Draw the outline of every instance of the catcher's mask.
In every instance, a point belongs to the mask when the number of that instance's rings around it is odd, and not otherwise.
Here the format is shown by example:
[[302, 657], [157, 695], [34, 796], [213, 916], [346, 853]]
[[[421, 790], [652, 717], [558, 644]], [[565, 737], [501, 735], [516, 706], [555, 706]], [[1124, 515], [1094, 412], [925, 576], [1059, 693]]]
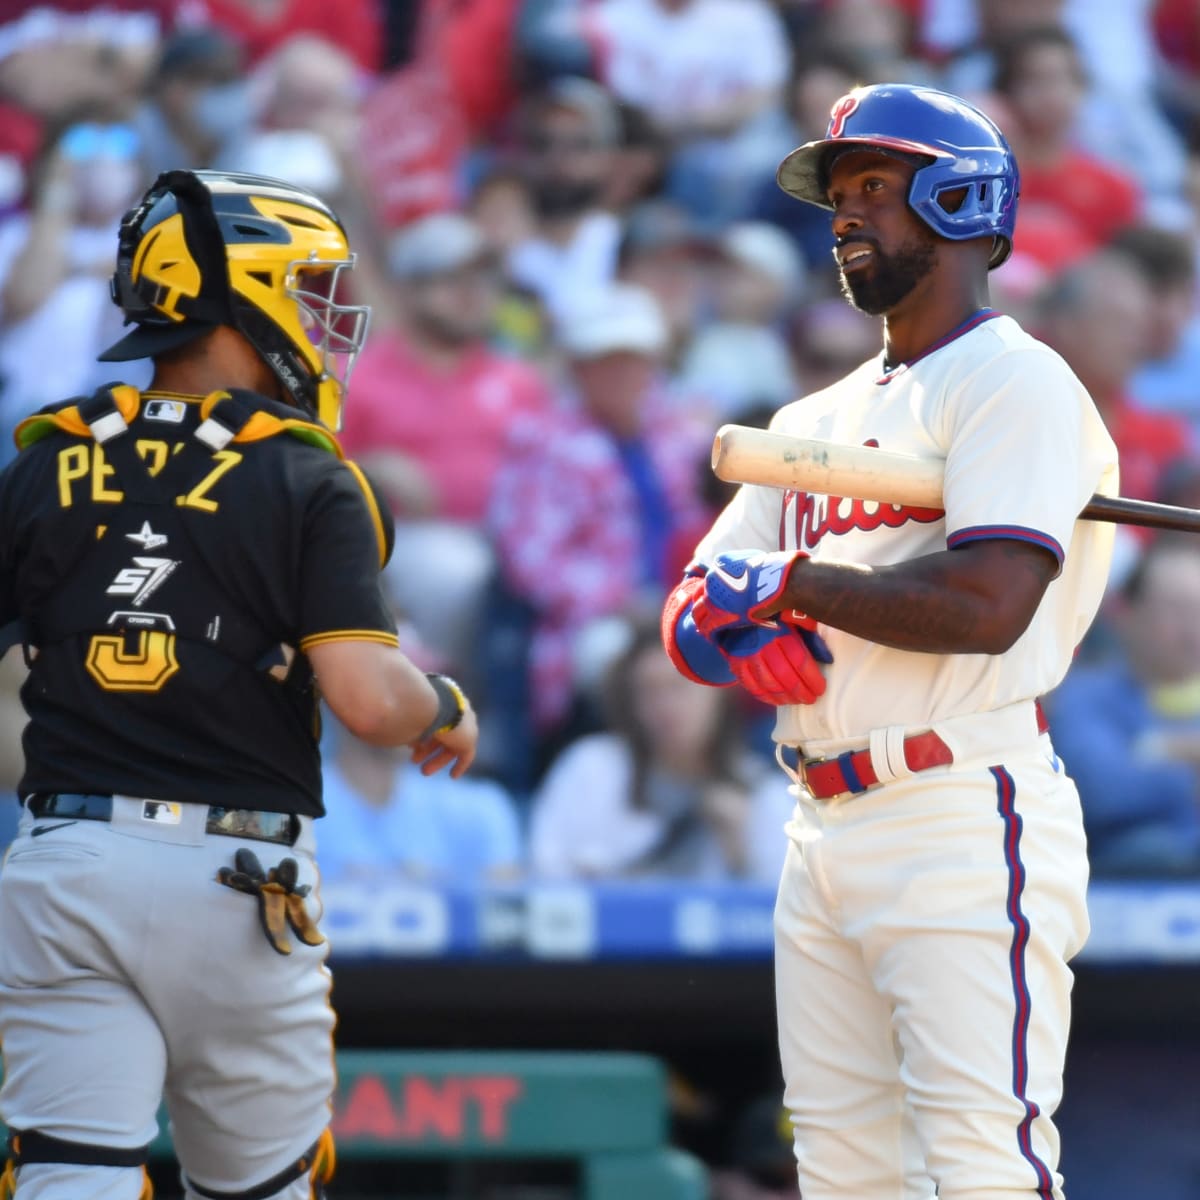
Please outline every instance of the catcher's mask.
[[249, 340], [296, 405], [337, 431], [353, 365], [366, 337], [370, 309], [342, 302], [346, 276], [356, 260], [337, 215], [313, 193], [280, 180], [238, 173], [175, 170], [162, 173], [121, 224], [116, 269], [111, 281], [112, 298], [136, 328], [99, 356], [102, 361], [118, 361], [162, 355], [223, 324], [234, 326]]

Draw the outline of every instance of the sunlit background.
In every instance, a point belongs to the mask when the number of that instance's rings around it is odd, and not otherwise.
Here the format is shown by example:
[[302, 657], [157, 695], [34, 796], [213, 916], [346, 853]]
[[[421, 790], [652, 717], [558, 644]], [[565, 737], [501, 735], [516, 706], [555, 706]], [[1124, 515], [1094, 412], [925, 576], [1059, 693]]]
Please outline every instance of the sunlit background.
[[[770, 918], [791, 798], [770, 757], [770, 713], [736, 694], [698, 689], [673, 672], [658, 646], [657, 608], [728, 493], [707, 468], [712, 432], [725, 421], [753, 424], [879, 352], [880, 329], [838, 297], [827, 216], [780, 193], [774, 169], [792, 147], [823, 134], [832, 102], [859, 82], [926, 82], [966, 95], [1000, 123], [1023, 175], [1014, 256], [992, 276], [994, 303], [1059, 350], [1089, 388], [1121, 450], [1123, 495], [1200, 507], [1200, 332], [1195, 264], [1200, 218], [1200, 5], [1193, 0], [162, 0], [30, 4], [0, 2], [0, 464], [12, 456], [11, 429], [28, 412], [114, 378], [95, 355], [120, 333], [108, 292], [120, 216], [159, 170], [183, 166], [261, 172], [311, 187], [340, 212], [360, 258], [352, 289], [375, 317], [351, 385], [342, 442], [379, 482], [397, 518], [397, 548], [385, 581], [411, 657], [462, 680], [482, 713], [483, 750], [468, 781], [421, 778], [399, 754], [359, 745], [330, 722], [325, 736], [327, 815], [318, 830], [343, 1061], [335, 1122], [342, 1148], [339, 1195], [506, 1200], [762, 1200], [796, 1196], [774, 1042]], [[1079, 783], [1093, 855], [1092, 941], [1077, 963], [1076, 1020], [1061, 1123], [1069, 1195], [1090, 1200], [1200, 1198], [1200, 538], [1121, 531], [1107, 602], [1066, 684], [1047, 701], [1055, 745]], [[0, 775], [11, 790], [20, 774], [20, 655], [0, 663]], [[162, 1197], [176, 1190], [166, 1139], [153, 1166]], [[0, 805], [0, 849], [15, 834], [16, 802]], [[134, 363], [124, 379], [144, 385], [149, 364]]]

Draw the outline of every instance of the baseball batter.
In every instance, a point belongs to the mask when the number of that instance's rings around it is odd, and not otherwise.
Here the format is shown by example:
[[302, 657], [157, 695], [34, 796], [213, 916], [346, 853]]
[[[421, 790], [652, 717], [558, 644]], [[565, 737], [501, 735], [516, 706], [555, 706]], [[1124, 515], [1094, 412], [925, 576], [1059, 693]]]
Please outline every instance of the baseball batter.
[[1077, 794], [1053, 748], [1037, 699], [1060, 682], [1100, 603], [1111, 555], [1110, 527], [1075, 519], [1093, 492], [1116, 490], [1116, 450], [1085, 390], [1059, 356], [988, 305], [987, 273], [1010, 255], [1019, 182], [1014, 156], [992, 121], [958, 98], [921, 86], [881, 85], [854, 90], [835, 105], [826, 138], [795, 150], [780, 167], [779, 184], [799, 199], [831, 209], [843, 292], [859, 310], [884, 317], [884, 352], [829, 388], [784, 407], [771, 425], [781, 433], [945, 459], [944, 510], [905, 508], [745, 485], [717, 520], [664, 611], [664, 641], [679, 670], [710, 685], [738, 683], [777, 708], [775, 740], [798, 797], [776, 911], [777, 997], [781, 1053], [804, 1200], [1063, 1200], [1055, 1124], [1069, 1023], [1070, 960], [1087, 938], [1086, 851]]
[[378, 575], [390, 547], [387, 520], [360, 472], [342, 458], [335, 436], [350, 368], [365, 335], [368, 312], [339, 298], [353, 258], [337, 216], [315, 195], [277, 180], [209, 171], [162, 174], [121, 226], [112, 294], [135, 328], [104, 357], [156, 361], [148, 392], [117, 383], [32, 416], [17, 431], [21, 453], [0, 478], [0, 621], [8, 644], [22, 642], [29, 665], [20, 830], [0, 871], [0, 1115], [11, 1131], [0, 1196], [29, 1200], [149, 1200], [144, 1164], [164, 1096], [189, 1200], [299, 1200], [323, 1195], [335, 1154], [328, 1126], [334, 1071], [326, 946], [320, 930], [313, 822], [322, 814], [316, 686], [348, 730], [379, 745], [411, 745], [424, 770], [461, 774], [472, 761], [478, 732], [473, 711], [452, 680], [423, 674], [401, 653]]

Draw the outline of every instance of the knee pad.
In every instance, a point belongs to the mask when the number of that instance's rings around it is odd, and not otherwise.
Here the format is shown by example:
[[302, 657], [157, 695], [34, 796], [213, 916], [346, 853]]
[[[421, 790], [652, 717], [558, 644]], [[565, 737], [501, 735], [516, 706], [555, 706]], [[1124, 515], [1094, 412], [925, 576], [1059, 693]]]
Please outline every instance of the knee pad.
[[253, 1187], [238, 1191], [219, 1191], [202, 1187], [188, 1177], [186, 1182], [189, 1189], [206, 1200], [268, 1200], [305, 1175], [309, 1175], [311, 1200], [325, 1200], [325, 1187], [332, 1179], [336, 1163], [335, 1147], [331, 1131], [326, 1128], [312, 1146], [296, 1160], [272, 1177]]
[[0, 1200], [13, 1200], [16, 1194], [18, 1169], [23, 1166], [34, 1164], [49, 1164], [142, 1168], [143, 1186], [138, 1200], [152, 1200], [153, 1188], [145, 1167], [148, 1155], [148, 1145], [134, 1148], [117, 1148], [62, 1139], [33, 1130], [24, 1131], [10, 1130], [7, 1146], [8, 1159], [0, 1176]]

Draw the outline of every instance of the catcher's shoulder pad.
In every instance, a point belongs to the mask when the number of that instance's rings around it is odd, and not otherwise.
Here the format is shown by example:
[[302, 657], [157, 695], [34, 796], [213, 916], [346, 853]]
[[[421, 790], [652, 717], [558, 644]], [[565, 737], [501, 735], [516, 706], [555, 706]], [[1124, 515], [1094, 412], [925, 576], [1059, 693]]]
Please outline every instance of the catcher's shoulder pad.
[[316, 422], [305, 419], [296, 408], [247, 389], [235, 388], [212, 393], [201, 404], [201, 420], [214, 417], [224, 423], [225, 413], [236, 414], [234, 419], [237, 429], [232, 441], [239, 443], [255, 442], [286, 433], [344, 460], [344, 453], [335, 435], [326, 427]]
[[127, 423], [133, 420], [140, 410], [141, 396], [136, 388], [122, 384], [111, 384], [98, 389], [91, 397], [79, 396], [48, 405], [21, 421], [14, 432], [14, 440], [19, 451], [23, 450], [52, 434], [58, 432], [81, 438], [92, 438], [93, 434], [84, 412], [87, 406], [102, 398], [109, 402]]

